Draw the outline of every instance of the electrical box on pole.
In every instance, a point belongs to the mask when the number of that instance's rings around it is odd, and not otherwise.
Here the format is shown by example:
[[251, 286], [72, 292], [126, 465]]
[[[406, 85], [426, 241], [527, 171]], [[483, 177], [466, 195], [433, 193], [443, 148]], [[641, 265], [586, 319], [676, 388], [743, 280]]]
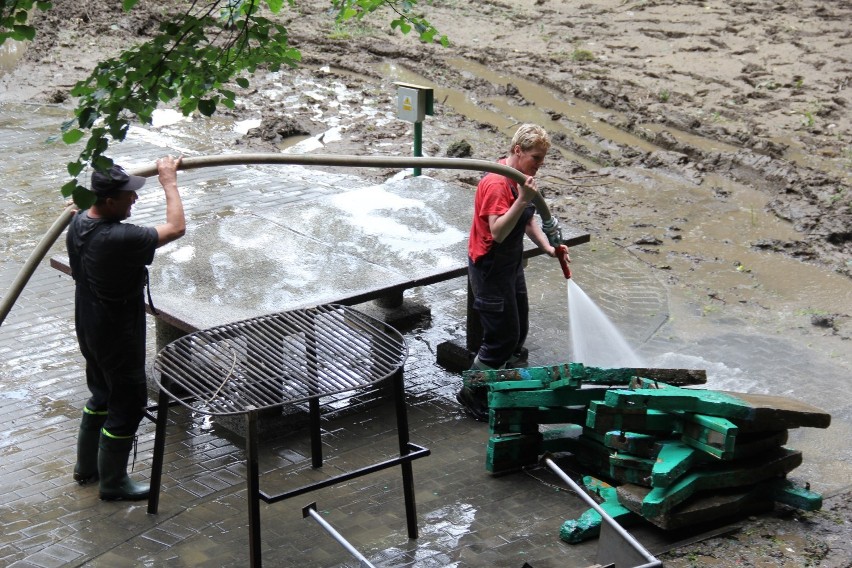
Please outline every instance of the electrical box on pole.
[[[408, 83], [396, 82], [398, 88], [397, 103], [397, 118], [414, 123], [414, 157], [422, 157], [422, 122], [427, 115], [434, 115], [434, 96], [432, 88]], [[413, 168], [413, 175], [418, 177], [421, 173], [420, 168]]]
[[434, 103], [433, 88], [408, 83], [396, 82], [398, 89], [397, 106], [398, 118], [404, 120], [415, 123], [424, 121], [426, 115], [433, 115]]

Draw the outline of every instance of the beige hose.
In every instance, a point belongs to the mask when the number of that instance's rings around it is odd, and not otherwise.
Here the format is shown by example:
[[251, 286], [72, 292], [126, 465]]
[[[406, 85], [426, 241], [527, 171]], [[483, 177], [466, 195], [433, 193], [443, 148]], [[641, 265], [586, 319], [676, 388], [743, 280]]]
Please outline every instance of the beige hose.
[[[235, 165], [264, 164], [277, 164], [323, 166], [405, 168], [461, 169], [491, 172], [505, 176], [521, 184], [526, 180], [526, 176], [512, 167], [485, 160], [450, 158], [412, 157], [387, 157], [340, 155], [237, 154], [236, 154], [183, 158], [180, 169], [184, 170]], [[76, 207], [72, 205], [66, 208], [49, 229], [28, 259], [0, 304], [0, 326], [3, 322], [38, 265], [70, 222], [74, 214]], [[539, 194], [534, 201], [538, 213], [541, 217], [543, 223], [551, 222], [552, 216], [543, 197]], [[148, 178], [157, 175], [157, 165], [134, 169], [130, 173]]]

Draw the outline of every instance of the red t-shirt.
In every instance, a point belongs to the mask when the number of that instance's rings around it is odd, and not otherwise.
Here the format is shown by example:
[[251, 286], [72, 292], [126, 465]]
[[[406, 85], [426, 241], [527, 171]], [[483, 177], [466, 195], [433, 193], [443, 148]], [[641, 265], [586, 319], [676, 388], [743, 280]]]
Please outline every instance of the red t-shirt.
[[[489, 215], [504, 215], [517, 198], [512, 192], [513, 187], [517, 193], [517, 184], [508, 178], [498, 174], [488, 173], [479, 183], [475, 194], [473, 219], [469, 239], [468, 253], [471, 260], [475, 262], [489, 251], [493, 243], [493, 238], [489, 225]], [[504, 164], [506, 159], [502, 159], [498, 162]]]

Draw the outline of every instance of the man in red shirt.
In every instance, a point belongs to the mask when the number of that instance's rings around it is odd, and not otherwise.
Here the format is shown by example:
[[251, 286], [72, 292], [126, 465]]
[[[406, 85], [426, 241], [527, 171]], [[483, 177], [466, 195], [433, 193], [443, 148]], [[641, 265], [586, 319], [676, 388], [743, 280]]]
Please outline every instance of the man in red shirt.
[[[526, 362], [526, 351], [523, 347], [528, 331], [529, 306], [523, 267], [524, 234], [549, 256], [555, 257], [557, 249], [552, 246], [540, 226], [534, 220], [536, 210], [532, 202], [538, 193], [535, 175], [543, 163], [551, 144], [548, 134], [539, 125], [523, 124], [516, 132], [511, 142], [509, 155], [498, 162], [514, 168], [527, 176], [525, 184], [520, 188], [514, 181], [499, 174], [487, 173], [478, 184], [474, 204], [474, 212], [469, 241], [469, 279], [474, 297], [473, 307], [478, 313], [483, 331], [482, 343], [473, 363], [472, 369], [497, 369], [507, 367], [514, 368]], [[484, 421], [488, 420], [487, 394], [484, 388], [463, 387], [456, 398], [473, 418]]]

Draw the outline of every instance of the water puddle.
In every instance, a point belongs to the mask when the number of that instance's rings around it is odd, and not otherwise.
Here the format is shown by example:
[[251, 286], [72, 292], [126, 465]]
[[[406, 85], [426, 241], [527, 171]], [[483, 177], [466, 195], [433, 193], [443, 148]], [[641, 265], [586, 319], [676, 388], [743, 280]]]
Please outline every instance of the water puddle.
[[30, 392], [25, 389], [14, 389], [0, 392], [0, 398], [11, 400], [25, 400], [30, 397]]
[[831, 173], [840, 177], [844, 184], [848, 184], [852, 183], [852, 155], [850, 155], [848, 145], [846, 148], [846, 159], [842, 161], [835, 158], [825, 157], [812, 153], [805, 153], [798, 142], [791, 138], [780, 138], [772, 141], [789, 146], [783, 158], [796, 164]]
[[14, 68], [17, 63], [24, 54], [27, 47], [27, 42], [21, 42], [9, 39], [6, 39], [0, 47], [0, 75]]

